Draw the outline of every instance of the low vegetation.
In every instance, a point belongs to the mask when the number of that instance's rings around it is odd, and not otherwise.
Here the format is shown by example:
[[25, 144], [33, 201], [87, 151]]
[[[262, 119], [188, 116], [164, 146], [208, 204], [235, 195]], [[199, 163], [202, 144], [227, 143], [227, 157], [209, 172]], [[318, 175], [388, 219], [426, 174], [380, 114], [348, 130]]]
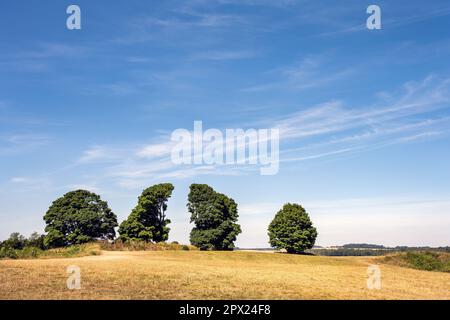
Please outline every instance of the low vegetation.
[[385, 262], [402, 266], [416, 269], [421, 270], [431, 271], [446, 272], [450, 272], [450, 253], [446, 252], [439, 252], [425, 251], [423, 252], [409, 252], [392, 255], [388, 256], [384, 258]]
[[98, 244], [94, 244], [89, 244], [75, 245], [67, 247], [45, 250], [35, 247], [25, 247], [21, 249], [15, 249], [8, 247], [0, 247], [0, 259], [17, 259], [54, 258], [69, 258], [86, 256], [93, 255], [100, 255], [101, 253], [100, 247]]
[[129, 241], [125, 242], [118, 240], [120, 241], [110, 242], [104, 241], [100, 242], [100, 249], [108, 251], [155, 251], [178, 250], [186, 251], [195, 250], [200, 250], [196, 247], [191, 245], [183, 245], [176, 242], [168, 243], [164, 242], [154, 243], [142, 241]]

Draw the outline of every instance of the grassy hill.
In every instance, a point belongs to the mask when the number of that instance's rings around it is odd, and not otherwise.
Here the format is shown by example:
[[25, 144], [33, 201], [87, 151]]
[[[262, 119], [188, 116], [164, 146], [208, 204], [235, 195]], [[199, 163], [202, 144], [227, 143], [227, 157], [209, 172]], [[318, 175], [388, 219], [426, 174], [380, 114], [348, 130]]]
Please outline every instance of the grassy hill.
[[409, 252], [388, 256], [385, 258], [385, 262], [398, 265], [400, 266], [429, 271], [448, 272], [450, 273], [450, 253], [446, 252], [426, 251], [420, 251], [418, 252]]
[[[431, 272], [413, 269], [385, 262], [383, 257], [337, 257], [307, 256], [239, 251], [231, 252], [179, 251], [102, 251], [97, 255], [56, 259], [4, 260], [0, 261], [0, 299], [450, 299], [450, 274], [441, 272]], [[367, 268], [370, 264], [379, 264], [382, 272], [382, 290], [370, 290], [366, 288]], [[82, 290], [72, 291], [66, 288], [66, 268], [70, 265], [78, 265], [81, 269]]]

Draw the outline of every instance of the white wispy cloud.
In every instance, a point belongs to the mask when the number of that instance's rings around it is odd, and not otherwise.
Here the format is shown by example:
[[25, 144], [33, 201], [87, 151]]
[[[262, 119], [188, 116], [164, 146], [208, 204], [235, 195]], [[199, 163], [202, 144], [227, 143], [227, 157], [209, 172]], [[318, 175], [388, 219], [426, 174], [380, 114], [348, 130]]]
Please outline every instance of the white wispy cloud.
[[[336, 69], [329, 66], [329, 59], [326, 54], [321, 54], [323, 55], [308, 56], [298, 62], [291, 65], [274, 69], [267, 72], [275, 80], [250, 86], [241, 90], [244, 92], [257, 92], [273, 90], [293, 90], [300, 91], [314, 88], [325, 87], [350, 76], [356, 73], [356, 69], [350, 68]], [[323, 72], [326, 68], [327, 72]]]
[[195, 7], [199, 6], [203, 7], [209, 5], [228, 5], [251, 6], [275, 7], [289, 7], [295, 4], [302, 3], [298, 0], [279, 0], [275, 1], [269, 0], [189, 0], [185, 6]]
[[59, 58], [78, 57], [82, 56], [90, 50], [86, 47], [75, 45], [71, 45], [60, 43], [38, 43], [34, 48], [27, 51], [22, 51], [15, 54], [14, 56], [18, 58], [25, 59], [38, 59]]
[[44, 146], [48, 145], [52, 140], [49, 136], [41, 134], [33, 134], [27, 133], [21, 134], [11, 134], [0, 136], [0, 155], [13, 155], [26, 152], [30, 152]]
[[198, 53], [193, 54], [190, 59], [193, 60], [207, 60], [218, 61], [235, 60], [239, 60], [253, 58], [258, 54], [254, 51], [246, 50], [240, 50], [230, 51], [224, 50], [222, 51], [216, 50], [214, 51], [206, 51]]
[[88, 47], [58, 43], [37, 43], [20, 51], [12, 53], [7, 52], [7, 53], [0, 54], [0, 67], [7, 69], [13, 68], [15, 70], [29, 72], [40, 72], [49, 70], [50, 66], [57, 60], [62, 59], [73, 59], [86, 57], [90, 50]]
[[[162, 143], [150, 144], [142, 147], [136, 152], [137, 156], [149, 159], [154, 158], [156, 158], [169, 155], [172, 149], [175, 144], [175, 142], [170, 141], [166, 141]], [[162, 139], [167, 140], [167, 136]]]
[[192, 19], [186, 19], [186, 17], [180, 18], [175, 17], [166, 19], [151, 17], [147, 17], [140, 22], [145, 26], [150, 27], [156, 27], [177, 29], [194, 27], [209, 28], [228, 26], [237, 21], [241, 19], [234, 15], [220, 14], [202, 13], [190, 11], [190, 12], [185, 11], [184, 14], [190, 16]]
[[[353, 1], [346, 4], [345, 11], [336, 10], [334, 6], [330, 10], [326, 8], [322, 11], [320, 5], [316, 6], [308, 15], [312, 17], [316, 16], [317, 18], [305, 19], [309, 22], [320, 23], [326, 31], [313, 34], [310, 37], [322, 37], [347, 36], [350, 34], [367, 31], [365, 18], [369, 17], [369, 15], [364, 16], [367, 6], [361, 5], [359, 1]], [[448, 5], [426, 6], [420, 3], [411, 3], [407, 6], [394, 7], [390, 6], [387, 10], [385, 4], [379, 3], [382, 14], [382, 30], [388, 32], [395, 29], [450, 15], [450, 8]], [[327, 5], [322, 4], [322, 8]], [[389, 12], [389, 14], [384, 13]]]
[[[347, 107], [343, 101], [331, 101], [290, 115], [275, 121], [266, 121], [264, 125], [273, 125], [280, 129], [280, 136], [286, 140], [300, 141], [300, 146], [282, 150], [281, 153], [299, 153], [297, 157], [282, 158], [282, 161], [301, 161], [339, 154], [347, 152], [356, 152], [424, 139], [438, 137], [449, 133], [450, 118], [446, 116], [433, 115], [432, 113], [438, 110], [448, 111], [450, 107], [450, 79], [441, 79], [431, 76], [419, 82], [409, 82], [405, 84], [400, 92], [369, 106]], [[307, 138], [316, 138], [315, 142], [310, 142]]]
[[26, 192], [46, 189], [52, 187], [52, 182], [49, 177], [41, 176], [36, 177], [20, 176], [16, 176], [9, 179], [8, 190], [18, 192]]
[[102, 146], [96, 145], [98, 146], [93, 146], [84, 151], [83, 154], [77, 161], [78, 164], [86, 164], [100, 162], [106, 162], [121, 159], [126, 156], [126, 150], [112, 147]]
[[[405, 83], [402, 89], [386, 95], [380, 101], [368, 106], [348, 106], [342, 101], [330, 101], [298, 112], [274, 119], [264, 119], [252, 124], [254, 128], [279, 128], [282, 145], [290, 146], [281, 149], [281, 162], [286, 163], [334, 157], [347, 154], [352, 154], [404, 143], [437, 138], [449, 133], [450, 117], [433, 115], [433, 111], [450, 109], [450, 80], [431, 76], [420, 81]], [[77, 163], [83, 165], [100, 162], [109, 162], [101, 174], [101, 180], [111, 181], [123, 187], [132, 188], [139, 188], [151, 182], [170, 178], [180, 179], [203, 175], [247, 175], [258, 169], [251, 166], [222, 165], [200, 166], [178, 166], [171, 161], [171, 152], [175, 142], [171, 141], [170, 135], [166, 134], [158, 137], [151, 143], [123, 147], [101, 146], [94, 146], [86, 150]]]

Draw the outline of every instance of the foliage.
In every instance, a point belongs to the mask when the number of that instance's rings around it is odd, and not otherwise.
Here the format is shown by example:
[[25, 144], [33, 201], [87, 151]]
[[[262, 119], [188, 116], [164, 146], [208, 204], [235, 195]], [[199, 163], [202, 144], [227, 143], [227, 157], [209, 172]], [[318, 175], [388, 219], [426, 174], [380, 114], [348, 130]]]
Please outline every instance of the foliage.
[[447, 252], [427, 251], [422, 252], [408, 252], [390, 256], [386, 257], [385, 261], [392, 264], [397, 264], [403, 266], [421, 270], [431, 271], [450, 272], [450, 254]]
[[215, 192], [211, 187], [205, 184], [192, 184], [190, 187], [190, 192], [188, 196], [188, 202], [187, 206], [191, 216], [190, 222], [195, 224], [190, 234], [190, 243], [203, 250], [213, 249], [216, 250], [230, 250], [234, 248], [234, 243], [238, 234], [241, 233], [241, 228], [237, 222], [238, 218], [237, 205], [234, 200], [220, 193]]
[[268, 231], [271, 246], [278, 249], [285, 249], [289, 253], [303, 253], [304, 251], [313, 247], [317, 236], [316, 228], [314, 228], [308, 214], [303, 207], [297, 204], [291, 204], [289, 203], [284, 205], [282, 209], [276, 214], [269, 226]]
[[115, 233], [114, 229], [117, 225], [117, 219], [115, 215], [108, 206], [107, 202], [101, 200], [100, 196], [85, 190], [79, 190], [70, 192], [53, 202], [44, 217], [44, 219], [47, 225], [45, 230], [47, 234], [44, 240], [44, 244], [49, 247], [61, 247], [90, 242], [99, 239], [114, 239]]
[[95, 242], [91, 242], [93, 243], [88, 243], [76, 245], [69, 246], [64, 248], [57, 248], [43, 251], [40, 257], [43, 258], [68, 258], [75, 257], [92, 256], [101, 254], [100, 249], [100, 245]]
[[41, 235], [36, 232], [33, 232], [28, 239], [19, 233], [14, 231], [9, 237], [9, 238], [2, 242], [0, 242], [0, 247], [5, 247], [16, 250], [21, 250], [27, 247], [34, 247], [43, 250], [45, 249], [44, 242], [44, 235]]
[[39, 233], [35, 232], [33, 232], [27, 240], [27, 242], [26, 246], [29, 247], [40, 248], [38, 249], [44, 250], [46, 249], [45, 242], [45, 235], [40, 235]]
[[136, 240], [126, 241], [119, 240], [114, 242], [110, 242], [104, 241], [100, 242], [100, 246], [102, 250], [113, 251], [150, 251], [183, 250], [183, 251], [198, 250], [195, 246], [182, 245], [178, 243], [167, 243], [163, 242], [155, 243], [148, 242]]
[[136, 241], [138, 240], [147, 242], [152, 241], [157, 242], [166, 241], [170, 230], [167, 226], [170, 222], [170, 220], [166, 218], [167, 202], [171, 196], [174, 186], [169, 183], [165, 183], [152, 186], [144, 190], [138, 200], [138, 204], [133, 210], [127, 220], [122, 222], [119, 229], [120, 238], [124, 241]]
[[44, 236], [34, 232], [28, 239], [19, 233], [14, 231], [6, 241], [0, 242], [0, 258], [8, 258], [15, 259], [19, 258], [38, 257], [45, 248], [43, 241]]
[[9, 247], [3, 246], [1, 246], [0, 249], [0, 259], [4, 258], [17, 259], [17, 250], [14, 249]]
[[25, 247], [22, 249], [13, 249], [9, 247], [0, 247], [0, 258], [19, 259], [49, 258], [65, 258], [78, 257], [90, 255], [96, 255], [100, 254], [99, 247], [97, 244], [84, 244], [82, 245], [75, 245], [63, 248], [59, 248], [46, 250], [43, 250], [37, 247], [29, 246]]
[[20, 250], [24, 248], [27, 244], [27, 240], [24, 236], [17, 232], [13, 232], [8, 239], [2, 242], [1, 246], [4, 247], [16, 250]]

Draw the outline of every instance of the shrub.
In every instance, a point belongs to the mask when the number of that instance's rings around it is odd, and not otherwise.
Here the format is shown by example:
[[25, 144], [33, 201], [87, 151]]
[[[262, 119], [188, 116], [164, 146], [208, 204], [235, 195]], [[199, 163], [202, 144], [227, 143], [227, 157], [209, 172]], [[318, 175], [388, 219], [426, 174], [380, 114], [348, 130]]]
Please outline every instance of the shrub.
[[44, 251], [39, 248], [33, 247], [25, 247], [24, 249], [16, 251], [17, 257], [17, 258], [21, 259], [38, 258], [43, 252]]
[[427, 252], [407, 252], [405, 258], [408, 263], [415, 268], [422, 270], [432, 271], [435, 270], [440, 270], [442, 267], [442, 262], [438, 260], [439, 256], [437, 253]]
[[425, 251], [418, 251], [414, 252], [410, 252], [394, 255], [388, 256], [384, 259], [388, 263], [421, 270], [431, 271], [450, 272], [450, 254], [446, 252], [437, 252]]
[[154, 243], [142, 241], [128, 241], [126, 242], [119, 240], [112, 243], [104, 241], [99, 243], [102, 250], [117, 251], [154, 251], [175, 250], [173, 251], [180, 250], [198, 250], [198, 248], [191, 246], [172, 243], [169, 244], [164, 242]]
[[0, 258], [4, 258], [17, 259], [17, 254], [16, 250], [13, 249], [8, 247], [1, 247], [0, 250]]

